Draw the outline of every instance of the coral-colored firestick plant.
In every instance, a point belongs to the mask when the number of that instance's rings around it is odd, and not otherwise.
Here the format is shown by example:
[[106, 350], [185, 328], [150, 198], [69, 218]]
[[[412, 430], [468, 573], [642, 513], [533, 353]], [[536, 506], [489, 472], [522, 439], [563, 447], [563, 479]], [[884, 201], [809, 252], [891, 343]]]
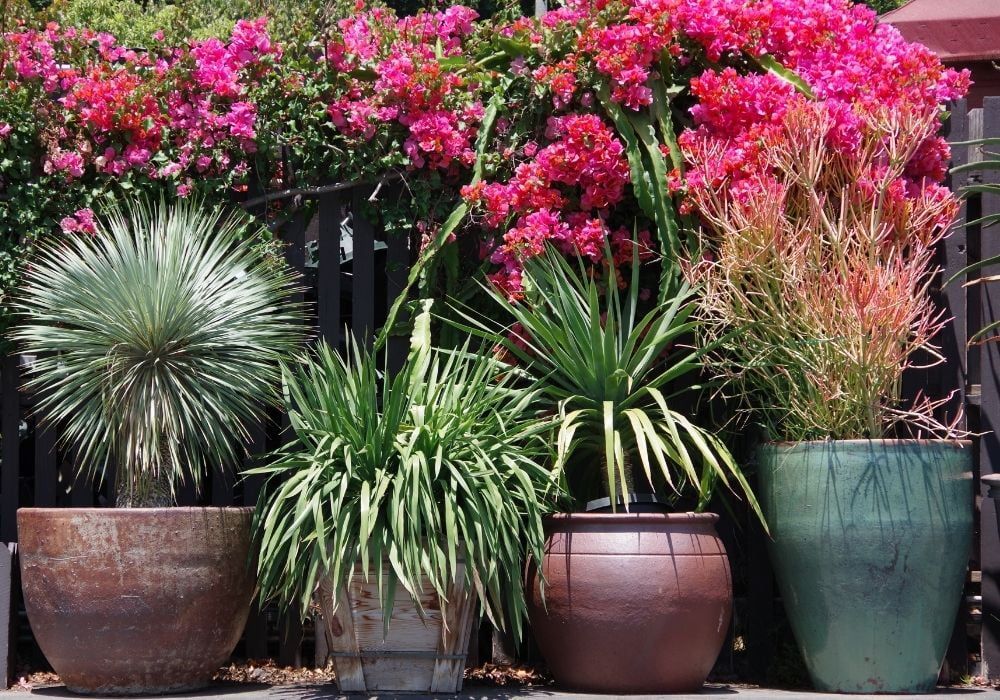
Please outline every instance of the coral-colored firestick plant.
[[[277, 47], [269, 40], [263, 19], [242, 21], [228, 38], [169, 48], [152, 39], [146, 52], [119, 47], [111, 36], [71, 29], [16, 30], [0, 41], [0, 226], [6, 234], [0, 288], [10, 290], [23, 249], [39, 236], [87, 231], [102, 194], [135, 190], [185, 196], [195, 190], [219, 202], [256, 177], [263, 186], [303, 185], [399, 172], [408, 183], [424, 244], [422, 258], [410, 277], [435, 291], [441, 251], [461, 249], [460, 264], [485, 271], [513, 297], [519, 294], [521, 262], [551, 244], [601, 264], [607, 242], [618, 260], [630, 260], [633, 240], [670, 275], [676, 274], [699, 216], [713, 217], [705, 197], [747, 202], [775, 171], [769, 151], [782, 141], [788, 116], [811, 104], [829, 127], [822, 147], [833, 153], [851, 153], [899, 115], [930, 114], [942, 102], [963, 95], [969, 77], [944, 68], [927, 48], [907, 43], [866, 8], [841, 0], [573, 0], [546, 15], [503, 23], [477, 21], [474, 11], [460, 6], [401, 19], [385, 8], [358, 6], [326, 36], [305, 37], [299, 46]], [[901, 209], [917, 199], [952, 200], [939, 187], [949, 153], [930, 122], [886, 194]], [[880, 154], [867, 165], [873, 187], [882, 187]], [[450, 263], [439, 267], [451, 280], [463, 280]], [[942, 204], [940, 225], [950, 212]]]

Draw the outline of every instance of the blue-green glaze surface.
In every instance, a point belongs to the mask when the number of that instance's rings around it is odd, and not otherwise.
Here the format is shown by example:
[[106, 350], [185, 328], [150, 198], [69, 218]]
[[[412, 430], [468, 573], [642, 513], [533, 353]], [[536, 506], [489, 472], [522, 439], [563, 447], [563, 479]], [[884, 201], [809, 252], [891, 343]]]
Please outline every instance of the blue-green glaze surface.
[[788, 617], [817, 690], [853, 693], [929, 692], [934, 689], [960, 601], [971, 543], [973, 522], [970, 444], [958, 441], [866, 441], [856, 440], [762, 445], [758, 452], [760, 502], [772, 535], [769, 549]]

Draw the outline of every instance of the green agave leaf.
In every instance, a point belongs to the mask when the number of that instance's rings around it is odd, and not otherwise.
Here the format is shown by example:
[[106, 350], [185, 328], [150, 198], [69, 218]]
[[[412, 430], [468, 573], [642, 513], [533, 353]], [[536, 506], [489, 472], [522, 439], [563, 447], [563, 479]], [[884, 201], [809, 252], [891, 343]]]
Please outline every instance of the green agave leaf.
[[761, 68], [795, 87], [796, 90], [810, 99], [815, 99], [815, 95], [808, 83], [794, 72], [781, 64], [772, 55], [766, 54], [754, 59]]
[[631, 180], [634, 192], [641, 210], [652, 220], [656, 221], [656, 211], [652, 192], [653, 184], [648, 171], [646, 167], [638, 136], [625, 114], [624, 110], [610, 99], [610, 91], [606, 83], [601, 83], [597, 90], [597, 94], [602, 106], [614, 124], [619, 135], [625, 143], [627, 158], [630, 166]]
[[[706, 503], [715, 479], [702, 477], [706, 470], [723, 472], [719, 481], [733, 489], [741, 489], [754, 505], [753, 494], [723, 442], [671, 409], [663, 389], [685, 376], [700, 371], [701, 348], [684, 348], [665, 353], [666, 347], [698, 327], [692, 315], [695, 290], [681, 285], [674, 295], [636, 320], [633, 284], [626, 295], [550, 248], [541, 256], [527, 261], [524, 270], [526, 297], [524, 303], [513, 303], [500, 291], [486, 286], [495, 303], [525, 329], [529, 351], [522, 351], [507, 335], [509, 327], [498, 325], [473, 308], [459, 307], [455, 324], [490, 345], [500, 345], [520, 358], [521, 375], [532, 378], [536, 411], [553, 417], [556, 453], [554, 478], [566, 483], [566, 471], [573, 468], [575, 455], [584, 463], [604, 463], [601, 480], [608, 495], [619, 492], [615, 482], [623, 485], [626, 456], [637, 459], [651, 481], [654, 462], [672, 490], [697, 489], [699, 500]], [[679, 388], [670, 393], [670, 400], [679, 395]], [[599, 294], [603, 284], [608, 294]], [[633, 275], [639, 274], [634, 260]]]
[[988, 159], [977, 162], [972, 162], [953, 167], [950, 171], [953, 175], [973, 171], [984, 171], [1000, 169], [1000, 160], [994, 159]]

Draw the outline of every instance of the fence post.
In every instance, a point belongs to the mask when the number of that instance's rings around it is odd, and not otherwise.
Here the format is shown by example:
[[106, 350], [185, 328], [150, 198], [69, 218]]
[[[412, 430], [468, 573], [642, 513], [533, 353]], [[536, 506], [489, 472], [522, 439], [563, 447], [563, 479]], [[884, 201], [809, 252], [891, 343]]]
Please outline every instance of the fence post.
[[[301, 666], [302, 625], [298, 605], [290, 605], [285, 615], [279, 622], [279, 640], [278, 661], [281, 665], [292, 666]], [[308, 222], [305, 209], [300, 209], [291, 218], [282, 237], [286, 244], [285, 255], [288, 265], [300, 275], [304, 275], [306, 255], [306, 230]], [[283, 442], [288, 439], [289, 421], [286, 413], [282, 413], [281, 419], [282, 437]], [[300, 303], [304, 303], [304, 293], [297, 293], [292, 299]]]
[[0, 456], [2, 460], [2, 475], [0, 475], [0, 543], [8, 543], [17, 541], [16, 514], [19, 498], [21, 398], [18, 390], [19, 382], [19, 357], [15, 354], [9, 354], [3, 358], [0, 382], [3, 415], [0, 424], [3, 441]]
[[[933, 372], [928, 393], [934, 398], [951, 395], [951, 400], [943, 407], [941, 419], [949, 423], [961, 416], [957, 428], [967, 430], [966, 400], [969, 381], [968, 368], [968, 306], [966, 290], [959, 278], [944, 287], [935, 284], [935, 295], [951, 320], [944, 328], [938, 341], [944, 361], [940, 371]], [[939, 245], [938, 254], [942, 284], [956, 276], [969, 263], [968, 232], [966, 224], [968, 217], [968, 204], [962, 198], [952, 233]], [[945, 661], [945, 671], [950, 678], [969, 675], [969, 648], [967, 626], [970, 620], [969, 606], [963, 602], [959, 607]], [[945, 134], [950, 142], [963, 142], [969, 139], [969, 115], [967, 102], [961, 99], [951, 106], [950, 117], [945, 124]], [[952, 151], [952, 167], [963, 165], [969, 161], [969, 146], [953, 146]], [[948, 179], [947, 185], [956, 191], [963, 183], [962, 176]], [[975, 509], [975, 496], [968, 506]]]
[[[982, 573], [982, 645], [983, 675], [991, 679], [1000, 678], [1000, 567], [1000, 545], [996, 505], [994, 499], [982, 498], [980, 514], [980, 562]], [[1000, 341], [984, 344], [980, 349], [981, 371], [980, 428], [984, 432], [980, 445], [980, 475], [993, 474], [1000, 469], [1000, 373]], [[1000, 319], [1000, 285], [988, 284], [980, 289], [983, 326]], [[1000, 137], [1000, 98], [994, 97], [984, 100], [983, 137]], [[985, 231], [981, 241], [981, 255], [983, 259], [1000, 254], [1000, 238], [995, 231]], [[1000, 195], [985, 193], [982, 197], [982, 216], [1000, 213]], [[1000, 185], [1000, 171], [986, 169], [982, 174], [984, 183]], [[982, 269], [983, 277], [1000, 273], [1000, 265]]]

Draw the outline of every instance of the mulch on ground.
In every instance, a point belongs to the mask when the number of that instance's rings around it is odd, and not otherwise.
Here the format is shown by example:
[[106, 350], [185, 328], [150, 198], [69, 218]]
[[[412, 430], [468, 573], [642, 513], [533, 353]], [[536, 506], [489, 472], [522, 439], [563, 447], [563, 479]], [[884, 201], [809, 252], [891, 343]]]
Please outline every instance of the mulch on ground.
[[[332, 664], [322, 668], [281, 667], [271, 660], [251, 660], [246, 662], [232, 663], [219, 669], [213, 677], [213, 681], [223, 683], [258, 684], [269, 686], [312, 685], [336, 682]], [[542, 686], [551, 684], [551, 679], [537, 668], [524, 665], [497, 665], [488, 663], [479, 667], [466, 670], [465, 679], [470, 685], [508, 688]], [[57, 674], [46, 671], [32, 671], [24, 669], [12, 683], [11, 690], [28, 692], [35, 688], [62, 684]]]

